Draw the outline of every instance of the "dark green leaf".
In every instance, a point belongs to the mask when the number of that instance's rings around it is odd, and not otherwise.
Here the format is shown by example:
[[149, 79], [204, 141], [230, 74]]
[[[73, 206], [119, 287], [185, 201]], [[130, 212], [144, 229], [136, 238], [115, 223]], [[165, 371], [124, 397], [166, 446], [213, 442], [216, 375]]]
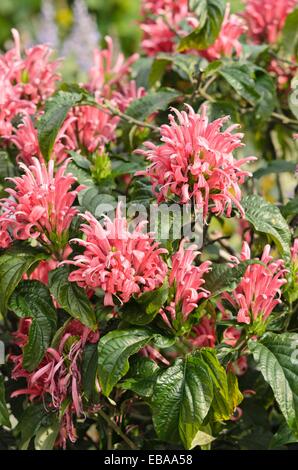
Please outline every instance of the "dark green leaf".
[[97, 217], [101, 216], [105, 209], [113, 210], [115, 208], [116, 204], [114, 197], [108, 194], [104, 193], [101, 189], [94, 185], [93, 185], [88, 188], [84, 190], [79, 193], [79, 202], [81, 206], [84, 210], [87, 210]]
[[250, 340], [248, 344], [250, 350], [253, 354], [255, 360], [264, 378], [272, 388], [276, 400], [290, 428], [298, 438], [298, 358], [297, 350], [298, 346], [298, 334], [294, 333], [285, 333], [281, 334], [267, 333], [260, 341]]
[[192, 82], [195, 75], [198, 73], [201, 62], [202, 64], [202, 59], [195, 55], [190, 54], [170, 53], [159, 53], [156, 57], [153, 63], [150, 74], [149, 78], [149, 82], [152, 87], [155, 83], [161, 80], [168, 66], [171, 65], [173, 71], [174, 71], [183, 79]]
[[26, 408], [17, 426], [16, 431], [20, 432], [21, 435], [20, 450], [26, 450], [30, 442], [30, 441], [37, 432], [41, 426], [43, 418], [46, 416], [46, 412], [43, 403], [36, 403], [26, 407]]
[[242, 201], [242, 205], [244, 209], [246, 218], [253, 226], [255, 230], [265, 234], [276, 243], [277, 247], [284, 256], [288, 258], [290, 257], [290, 248], [291, 240], [290, 231], [287, 222], [283, 217], [278, 207], [272, 204], [267, 202], [261, 197], [257, 195], [251, 195], [245, 197]]
[[113, 388], [118, 382], [129, 370], [129, 357], [136, 353], [153, 339], [154, 335], [151, 330], [143, 328], [144, 329], [138, 328], [140, 329], [115, 330], [102, 337], [98, 344], [98, 356], [99, 378], [103, 393], [108, 397]]
[[250, 65], [246, 64], [234, 63], [236, 64], [229, 64], [225, 65], [219, 69], [219, 73], [239, 95], [247, 100], [250, 104], [255, 105], [260, 100], [261, 96], [256, 88], [255, 73], [255, 68]]
[[152, 341], [157, 348], [167, 348], [174, 344], [173, 338], [165, 337], [148, 327], [149, 328], [141, 328], [121, 329], [112, 331], [101, 338], [98, 344], [98, 352], [99, 378], [103, 393], [108, 396], [114, 387], [118, 382], [129, 370], [129, 359], [132, 355], [136, 354], [139, 350]]
[[270, 446], [270, 450], [277, 449], [285, 445], [298, 442], [298, 437], [294, 435], [290, 428], [288, 426], [286, 422], [283, 422], [276, 433], [274, 435], [271, 441]]
[[245, 273], [247, 268], [250, 264], [254, 264], [254, 261], [245, 261], [239, 263], [232, 268], [226, 264], [220, 264], [212, 263], [212, 270], [204, 276], [205, 281], [204, 288], [211, 291], [211, 297], [214, 297], [224, 292], [230, 292], [234, 290], [240, 282]]
[[162, 88], [157, 91], [150, 91], [143, 97], [133, 101], [127, 109], [126, 114], [138, 120], [143, 121], [149, 116], [154, 113], [161, 110], [167, 109], [168, 105], [173, 101], [179, 97], [181, 93], [175, 90], [168, 88]]
[[199, 16], [199, 26], [187, 36], [181, 40], [178, 49], [181, 52], [186, 50], [195, 49], [200, 50], [205, 49], [209, 46], [214, 43], [221, 29], [225, 11], [225, 0], [194, 0], [192, 6]]
[[157, 363], [146, 357], [134, 356], [130, 362], [130, 366], [129, 373], [128, 377], [120, 384], [121, 388], [127, 390], [131, 390], [135, 393], [141, 396], [145, 397], [149, 397], [152, 395], [154, 386], [161, 369], [159, 367]]
[[192, 441], [194, 436], [190, 439], [189, 433], [186, 432], [186, 425], [192, 425], [193, 433], [197, 433], [210, 408], [213, 398], [213, 386], [208, 372], [208, 368], [200, 358], [188, 356], [184, 359], [177, 359], [174, 364], [158, 375], [152, 398], [153, 416], [154, 426], [158, 436], [162, 440], [178, 443], [180, 437], [183, 441], [185, 446], [189, 447], [190, 440]]
[[94, 330], [96, 329], [96, 319], [94, 311], [85, 291], [74, 282], [70, 282], [68, 279], [70, 272], [69, 267], [63, 266], [54, 270], [49, 273], [49, 287], [52, 294], [62, 308], [68, 312], [73, 317], [79, 320], [81, 323]]
[[255, 111], [255, 117], [259, 120], [265, 121], [269, 119], [276, 106], [277, 102], [277, 98], [276, 94], [275, 83], [272, 77], [266, 72], [261, 69], [257, 69], [256, 74], [255, 88], [260, 97], [257, 104]]
[[30, 328], [28, 341], [23, 350], [23, 367], [32, 372], [40, 363], [44, 356], [46, 350], [50, 345], [51, 340], [55, 332], [57, 319], [55, 310], [48, 287], [36, 280], [29, 280], [21, 282], [11, 297], [9, 306], [20, 318], [32, 318], [32, 322]]
[[25, 273], [26, 273], [33, 268], [35, 264], [47, 257], [44, 253], [32, 248], [21, 245], [6, 251], [0, 258], [0, 312], [3, 316], [6, 312], [8, 303], [10, 297]]
[[84, 393], [87, 399], [90, 399], [95, 388], [95, 384], [97, 369], [98, 359], [98, 355], [97, 344], [87, 344], [84, 350], [83, 354], [82, 375], [82, 382]]
[[38, 132], [38, 139], [40, 148], [43, 155], [46, 160], [50, 158], [54, 144], [60, 129], [67, 116], [68, 113], [73, 106], [78, 105], [83, 98], [85, 94], [76, 92], [60, 91], [46, 102], [45, 112], [40, 119], [37, 126]]

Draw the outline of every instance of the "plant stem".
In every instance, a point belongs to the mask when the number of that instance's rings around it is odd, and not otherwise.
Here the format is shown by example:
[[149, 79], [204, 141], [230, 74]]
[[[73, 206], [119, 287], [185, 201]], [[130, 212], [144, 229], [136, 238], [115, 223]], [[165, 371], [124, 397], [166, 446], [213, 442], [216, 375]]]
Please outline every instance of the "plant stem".
[[102, 409], [98, 410], [99, 415], [105, 420], [108, 425], [117, 435], [123, 439], [130, 448], [134, 450], [138, 450], [137, 446], [126, 436], [120, 428], [114, 421], [112, 418], [107, 415]]
[[286, 116], [285, 115], [274, 112], [273, 111], [272, 116], [281, 121], [285, 124], [294, 124], [298, 126], [298, 121], [294, 119], [289, 118]]
[[89, 105], [94, 106], [105, 112], [109, 114], [111, 113], [116, 116], [117, 116], [131, 124], [141, 127], [148, 128], [155, 132], [159, 132], [159, 127], [156, 126], [136, 119], [122, 112], [118, 109], [113, 106], [110, 103], [106, 102], [104, 104], [102, 103], [89, 103]]

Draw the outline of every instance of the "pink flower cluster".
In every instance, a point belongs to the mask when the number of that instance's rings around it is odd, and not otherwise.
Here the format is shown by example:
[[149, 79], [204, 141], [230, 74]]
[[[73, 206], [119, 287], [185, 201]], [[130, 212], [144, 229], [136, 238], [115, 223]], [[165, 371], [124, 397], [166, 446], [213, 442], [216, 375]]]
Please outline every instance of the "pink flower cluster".
[[[115, 55], [115, 48], [112, 39], [108, 35], [105, 39], [107, 43], [107, 49], [94, 50], [94, 61], [89, 73], [89, 80], [85, 85], [88, 90], [93, 93], [98, 103], [103, 104], [105, 100], [109, 100], [115, 107], [124, 112], [133, 100], [144, 96], [145, 92], [145, 88], [137, 88], [135, 81], [130, 81], [126, 78], [130, 71], [132, 64], [138, 59], [139, 55], [134, 53], [127, 61], [122, 53]], [[70, 114], [72, 121], [66, 131], [66, 135], [74, 147], [89, 153], [98, 152], [102, 155], [105, 145], [116, 140], [116, 128], [119, 122], [119, 117], [113, 116], [108, 111], [89, 106], [84, 106], [76, 109]]]
[[[266, 321], [276, 306], [280, 303], [281, 287], [287, 282], [284, 275], [288, 272], [284, 267], [283, 259], [275, 260], [270, 255], [271, 245], [266, 245], [260, 260], [263, 264], [252, 264], [247, 267], [245, 274], [237, 287], [231, 294], [226, 292], [222, 294], [222, 299], [228, 302], [237, 313], [237, 321], [240, 323], [251, 324], [257, 320]], [[241, 256], [241, 261], [249, 260], [251, 256], [249, 245], [244, 241]], [[225, 316], [225, 308], [218, 302], [218, 306]], [[240, 261], [237, 258], [233, 259], [236, 263]]]
[[114, 305], [113, 295], [125, 304], [134, 295], [139, 295], [146, 291], [151, 291], [157, 288], [162, 284], [167, 272], [167, 267], [161, 256], [166, 250], [158, 247], [158, 243], [154, 241], [151, 234], [142, 233], [144, 224], [139, 224], [132, 233], [128, 229], [128, 224], [126, 218], [122, 217], [120, 205], [118, 205], [113, 222], [106, 216], [104, 226], [88, 212], [82, 217], [89, 223], [82, 225], [81, 229], [85, 235], [85, 240], [78, 239], [72, 240], [85, 247], [84, 254], [75, 256], [74, 261], [66, 261], [78, 267], [70, 275], [69, 280], [77, 283], [81, 286], [94, 289], [99, 288], [104, 291], [104, 305]]
[[283, 28], [288, 15], [298, 4], [297, 0], [246, 0], [246, 7], [243, 15], [248, 26], [248, 34], [253, 41], [258, 44], [263, 42], [273, 44], [271, 43], [276, 43]]
[[52, 244], [58, 248], [64, 247], [68, 240], [67, 232], [71, 222], [77, 211], [72, 205], [81, 187], [71, 190], [71, 185], [77, 181], [71, 174], [66, 174], [68, 159], [54, 174], [54, 161], [50, 161], [47, 166], [34, 157], [32, 165], [28, 167], [21, 162], [20, 166], [24, 171], [24, 175], [10, 179], [16, 187], [6, 189], [10, 197], [1, 200], [2, 212], [0, 220], [1, 247], [6, 248], [13, 239], [26, 240], [30, 238], [38, 238], [41, 243]]
[[198, 266], [194, 266], [193, 263], [195, 259], [200, 253], [196, 249], [195, 244], [185, 249], [185, 240], [181, 241], [179, 249], [172, 257], [172, 268], [169, 277], [169, 285], [175, 290], [174, 298], [166, 308], [160, 312], [164, 321], [170, 326], [172, 325], [167, 316], [169, 316], [172, 322], [176, 319], [178, 314], [181, 313], [183, 321], [187, 320], [191, 312], [197, 307], [200, 300], [208, 297], [209, 292], [203, 288], [205, 282], [203, 276], [210, 270], [211, 262], [207, 261]]
[[[29, 372], [23, 368], [23, 358], [22, 354], [14, 355], [10, 355], [10, 360], [15, 364], [12, 372], [12, 378], [16, 380], [21, 378], [26, 380], [26, 387], [19, 389], [12, 393], [11, 397], [16, 397], [22, 395], [27, 395], [30, 401], [36, 400], [49, 401], [48, 407], [52, 411], [60, 412], [62, 407], [69, 401], [62, 418], [60, 426], [60, 433], [57, 445], [65, 447], [68, 438], [72, 443], [76, 441], [76, 431], [73, 420], [74, 416], [81, 417], [83, 414], [83, 409], [81, 385], [82, 380], [81, 375], [81, 365], [83, 349], [87, 343], [96, 343], [99, 338], [99, 332], [93, 332], [76, 320], [72, 320], [65, 329], [62, 335], [58, 346], [48, 348], [43, 360], [36, 370]], [[21, 319], [18, 330], [15, 334], [15, 343], [22, 349], [26, 344], [28, 340], [28, 334], [31, 323], [31, 319]]]
[[174, 115], [169, 115], [170, 125], [162, 125], [160, 129], [162, 144], [158, 146], [151, 142], [144, 143], [148, 150], [138, 150], [137, 152], [147, 157], [151, 164], [142, 174], [147, 175], [151, 180], [153, 187], [153, 191], [159, 202], [166, 201], [175, 196], [182, 205], [192, 200], [202, 209], [205, 221], [209, 211], [218, 215], [225, 213], [230, 218], [233, 204], [244, 214], [241, 204], [241, 194], [240, 185], [244, 183], [245, 179], [250, 173], [241, 169], [242, 165], [256, 158], [248, 157], [237, 161], [233, 156], [233, 151], [244, 145], [240, 142], [244, 134], [233, 132], [239, 125], [233, 125], [221, 132], [221, 128], [229, 117], [224, 117], [209, 123], [207, 116], [207, 109], [204, 105], [200, 114], [195, 113], [191, 106], [187, 105], [187, 112], [173, 109]]
[[56, 83], [60, 78], [57, 73], [58, 61], [52, 61], [50, 58], [52, 51], [47, 46], [41, 45], [35, 46], [25, 51], [24, 59], [21, 54], [19, 33], [12, 29], [15, 45], [11, 50], [0, 56], [0, 136], [5, 137], [9, 137], [12, 131], [12, 127], [11, 120], [18, 114], [33, 114], [40, 105], [54, 92]]

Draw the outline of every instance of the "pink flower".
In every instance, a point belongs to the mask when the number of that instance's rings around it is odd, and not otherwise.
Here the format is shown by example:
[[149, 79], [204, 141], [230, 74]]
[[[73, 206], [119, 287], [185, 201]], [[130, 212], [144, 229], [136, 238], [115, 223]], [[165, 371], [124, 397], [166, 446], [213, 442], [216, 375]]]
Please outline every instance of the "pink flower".
[[[270, 245], [266, 245], [260, 260], [263, 264], [252, 264], [247, 267], [245, 274], [237, 287], [231, 294], [226, 292], [222, 294], [222, 298], [228, 302], [237, 312], [237, 321], [240, 323], [250, 324], [259, 319], [264, 323], [267, 319], [276, 306], [281, 303], [280, 297], [281, 295], [281, 288], [286, 282], [285, 275], [287, 271], [284, 267], [284, 263], [282, 259], [274, 260], [270, 255]], [[241, 261], [250, 260], [250, 249], [248, 244], [244, 242], [241, 255]], [[236, 258], [235, 262], [240, 262]]]
[[111, 89], [112, 85], [118, 85], [121, 81], [130, 71], [131, 65], [139, 58], [139, 54], [134, 54], [126, 60], [122, 52], [115, 56], [114, 51], [114, 47], [112, 38], [106, 35], [105, 39], [107, 44], [107, 49], [95, 50], [94, 53], [93, 65], [90, 69], [88, 87], [92, 92], [100, 92], [100, 95], [106, 97], [110, 97]]
[[193, 326], [191, 333], [191, 337], [189, 339], [194, 348], [207, 347], [214, 348], [216, 341], [216, 334], [215, 323], [214, 319], [204, 316], [200, 321], [198, 325]]
[[167, 267], [160, 255], [166, 253], [166, 249], [158, 248], [159, 244], [152, 239], [152, 234], [142, 233], [144, 224], [139, 224], [133, 233], [129, 232], [127, 220], [121, 216], [120, 204], [118, 205], [115, 218], [112, 222], [107, 216], [103, 227], [88, 211], [83, 217], [89, 224], [83, 224], [81, 228], [86, 238], [86, 240], [74, 239], [85, 248], [84, 254], [75, 256], [74, 261], [67, 261], [78, 268], [70, 274], [69, 281], [77, 282], [81, 287], [100, 288], [105, 292], [104, 305], [114, 305], [113, 295], [124, 303], [128, 302], [131, 296], [154, 290], [162, 285], [167, 272]]
[[294, 266], [294, 272], [296, 272], [296, 282], [298, 285], [298, 239], [297, 237], [294, 241], [293, 247], [291, 249], [291, 254], [292, 262]]
[[[240, 356], [237, 360], [229, 364], [229, 370], [238, 376], [241, 376], [245, 374], [248, 368], [248, 364], [247, 357], [245, 356]], [[248, 392], [247, 395], [251, 395], [255, 393], [252, 391], [246, 391]]]
[[171, 327], [171, 323], [167, 317], [168, 314], [173, 322], [177, 317], [177, 313], [181, 313], [184, 321], [188, 318], [191, 312], [197, 307], [200, 300], [208, 297], [210, 293], [202, 287], [205, 282], [203, 276], [210, 270], [211, 262], [207, 261], [198, 266], [194, 266], [193, 263], [195, 259], [200, 253], [196, 249], [195, 244], [185, 249], [184, 250], [185, 240], [182, 240], [178, 251], [172, 257], [172, 268], [169, 277], [169, 285], [175, 289], [174, 299], [165, 309], [160, 312], [164, 321]]
[[10, 194], [10, 198], [2, 199], [1, 204], [3, 213], [0, 218], [0, 228], [10, 228], [13, 238], [24, 240], [31, 238], [38, 238], [43, 243], [52, 244], [58, 248], [65, 245], [68, 240], [68, 229], [73, 218], [76, 215], [77, 211], [72, 205], [78, 193], [83, 187], [79, 187], [75, 190], [71, 190], [71, 186], [77, 180], [70, 174], [65, 174], [66, 169], [69, 162], [68, 160], [54, 173], [54, 163], [51, 159], [47, 167], [36, 158], [33, 158], [33, 164], [28, 167], [21, 162], [20, 167], [26, 173], [20, 177], [10, 178], [16, 187], [5, 190]]
[[144, 20], [141, 24], [141, 28], [143, 32], [142, 48], [146, 54], [150, 56], [155, 55], [160, 52], [173, 52], [180, 36], [185, 36], [189, 32], [183, 28], [183, 23], [187, 24], [188, 27], [195, 28], [198, 24], [198, 20], [194, 17], [193, 13], [188, 10], [188, 0], [179, 0], [179, 2], [171, 0], [160, 2], [161, 1], [153, 2], [143, 1], [143, 12], [145, 16]]
[[204, 56], [210, 61], [216, 60], [221, 58], [222, 56], [227, 57], [231, 57], [235, 51], [237, 56], [241, 56], [240, 55], [242, 51], [242, 46], [239, 40], [239, 38], [246, 30], [245, 24], [238, 16], [234, 15], [230, 15], [230, 4], [228, 4], [226, 10], [224, 19], [220, 33], [214, 44], [209, 47], [204, 51], [200, 51], [200, 55]]
[[75, 109], [72, 114], [74, 117], [72, 125], [67, 127], [66, 135], [73, 144], [74, 148], [79, 149], [83, 148], [87, 152], [92, 153], [96, 151], [103, 154], [105, 145], [116, 140], [116, 128], [119, 122], [119, 118], [110, 114], [109, 112], [106, 112], [91, 106], [83, 106]]
[[223, 342], [233, 347], [235, 347], [241, 336], [241, 330], [240, 330], [233, 326], [226, 328], [223, 334]]
[[297, 0], [246, 0], [246, 7], [243, 15], [248, 25], [248, 33], [251, 39], [256, 43], [276, 43], [279, 37], [279, 35], [284, 26], [288, 14], [294, 9], [297, 4]]
[[14, 39], [15, 45], [11, 50], [0, 56], [0, 136], [8, 137], [12, 131], [12, 127], [11, 120], [18, 114], [33, 114], [38, 106], [42, 104], [55, 90], [56, 81], [60, 78], [56, 71], [58, 65], [58, 61], [51, 61], [50, 58], [52, 51], [47, 46], [39, 45], [25, 51], [25, 57], [21, 56], [20, 40], [18, 32], [14, 28], [12, 32]]
[[56, 72], [58, 65], [58, 61], [51, 61], [50, 57], [52, 53], [51, 49], [44, 45], [37, 45], [25, 51], [24, 59], [21, 54], [20, 39], [19, 34], [14, 28], [12, 31], [15, 43], [15, 47], [0, 57], [0, 76], [6, 76], [14, 87], [16, 95], [23, 99], [27, 99], [35, 104], [39, 104], [48, 98], [55, 90], [56, 83], [60, 77]]
[[[65, 447], [68, 438], [73, 443], [76, 439], [76, 432], [73, 420], [74, 416], [81, 417], [83, 412], [81, 384], [82, 380], [81, 375], [81, 370], [82, 356], [84, 348], [87, 343], [96, 343], [99, 338], [99, 332], [93, 332], [76, 320], [72, 320], [65, 329], [61, 337], [59, 344], [56, 348], [48, 348], [44, 357], [41, 363], [35, 371], [29, 372], [22, 367], [23, 358], [22, 354], [14, 355], [10, 355], [10, 360], [15, 364], [12, 372], [12, 378], [16, 380], [22, 378], [26, 380], [26, 387], [13, 392], [11, 397], [17, 397], [21, 395], [27, 395], [30, 401], [37, 400], [50, 400], [48, 407], [53, 411], [60, 412], [62, 407], [68, 402], [61, 421], [58, 444]], [[25, 346], [28, 340], [28, 334], [31, 323], [31, 319], [20, 319], [19, 328], [15, 335], [15, 342], [21, 349]], [[70, 344], [67, 343], [71, 340]]]
[[142, 87], [137, 88], [136, 82], [133, 80], [126, 83], [119, 85], [119, 91], [113, 92], [113, 99], [121, 112], [125, 112], [128, 107], [134, 100], [139, 99], [146, 95], [146, 90]]
[[230, 218], [233, 204], [237, 207], [243, 216], [244, 212], [240, 204], [241, 198], [240, 185], [244, 183], [245, 179], [250, 173], [241, 169], [242, 165], [256, 158], [248, 157], [237, 161], [233, 156], [233, 151], [244, 145], [240, 142], [244, 134], [231, 132], [239, 126], [233, 125], [223, 131], [219, 131], [229, 117], [223, 117], [208, 124], [207, 108], [203, 105], [201, 114], [196, 114], [191, 106], [186, 105], [188, 112], [173, 109], [178, 121], [176, 122], [174, 115], [169, 115], [170, 125], [162, 125], [160, 129], [162, 144], [158, 146], [150, 142], [144, 143], [148, 150], [138, 150], [137, 152], [146, 156], [151, 163], [146, 171], [138, 173], [147, 175], [151, 180], [154, 193], [157, 197], [158, 202], [166, 201], [171, 197], [176, 196], [181, 204], [187, 203], [192, 199], [202, 209], [205, 221], [209, 211], [218, 215], [225, 213]]
[[281, 90], [289, 88], [292, 79], [295, 75], [298, 69], [293, 60], [293, 65], [287, 64], [280, 61], [276, 59], [272, 59], [269, 65], [268, 70], [272, 74], [277, 77], [278, 87]]

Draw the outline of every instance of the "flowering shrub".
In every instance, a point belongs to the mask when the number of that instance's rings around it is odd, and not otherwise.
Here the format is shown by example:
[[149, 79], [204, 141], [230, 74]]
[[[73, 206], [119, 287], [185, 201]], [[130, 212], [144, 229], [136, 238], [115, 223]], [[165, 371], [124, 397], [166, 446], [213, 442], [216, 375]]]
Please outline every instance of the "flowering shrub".
[[211, 449], [271, 449], [292, 447], [298, 440], [298, 359], [298, 275], [297, 136], [298, 130], [297, 71], [298, 43], [295, 29], [298, 19], [298, 3], [294, 0], [246, 0], [243, 12], [232, 12], [224, 0], [185, 1], [142, 1], [140, 51], [127, 58], [117, 49], [114, 39], [107, 35], [80, 84], [63, 82], [63, 63], [46, 44], [24, 49], [17, 30], [12, 31], [14, 46], [0, 57], [0, 340], [5, 343], [5, 356], [0, 375], [0, 446], [12, 449]]

